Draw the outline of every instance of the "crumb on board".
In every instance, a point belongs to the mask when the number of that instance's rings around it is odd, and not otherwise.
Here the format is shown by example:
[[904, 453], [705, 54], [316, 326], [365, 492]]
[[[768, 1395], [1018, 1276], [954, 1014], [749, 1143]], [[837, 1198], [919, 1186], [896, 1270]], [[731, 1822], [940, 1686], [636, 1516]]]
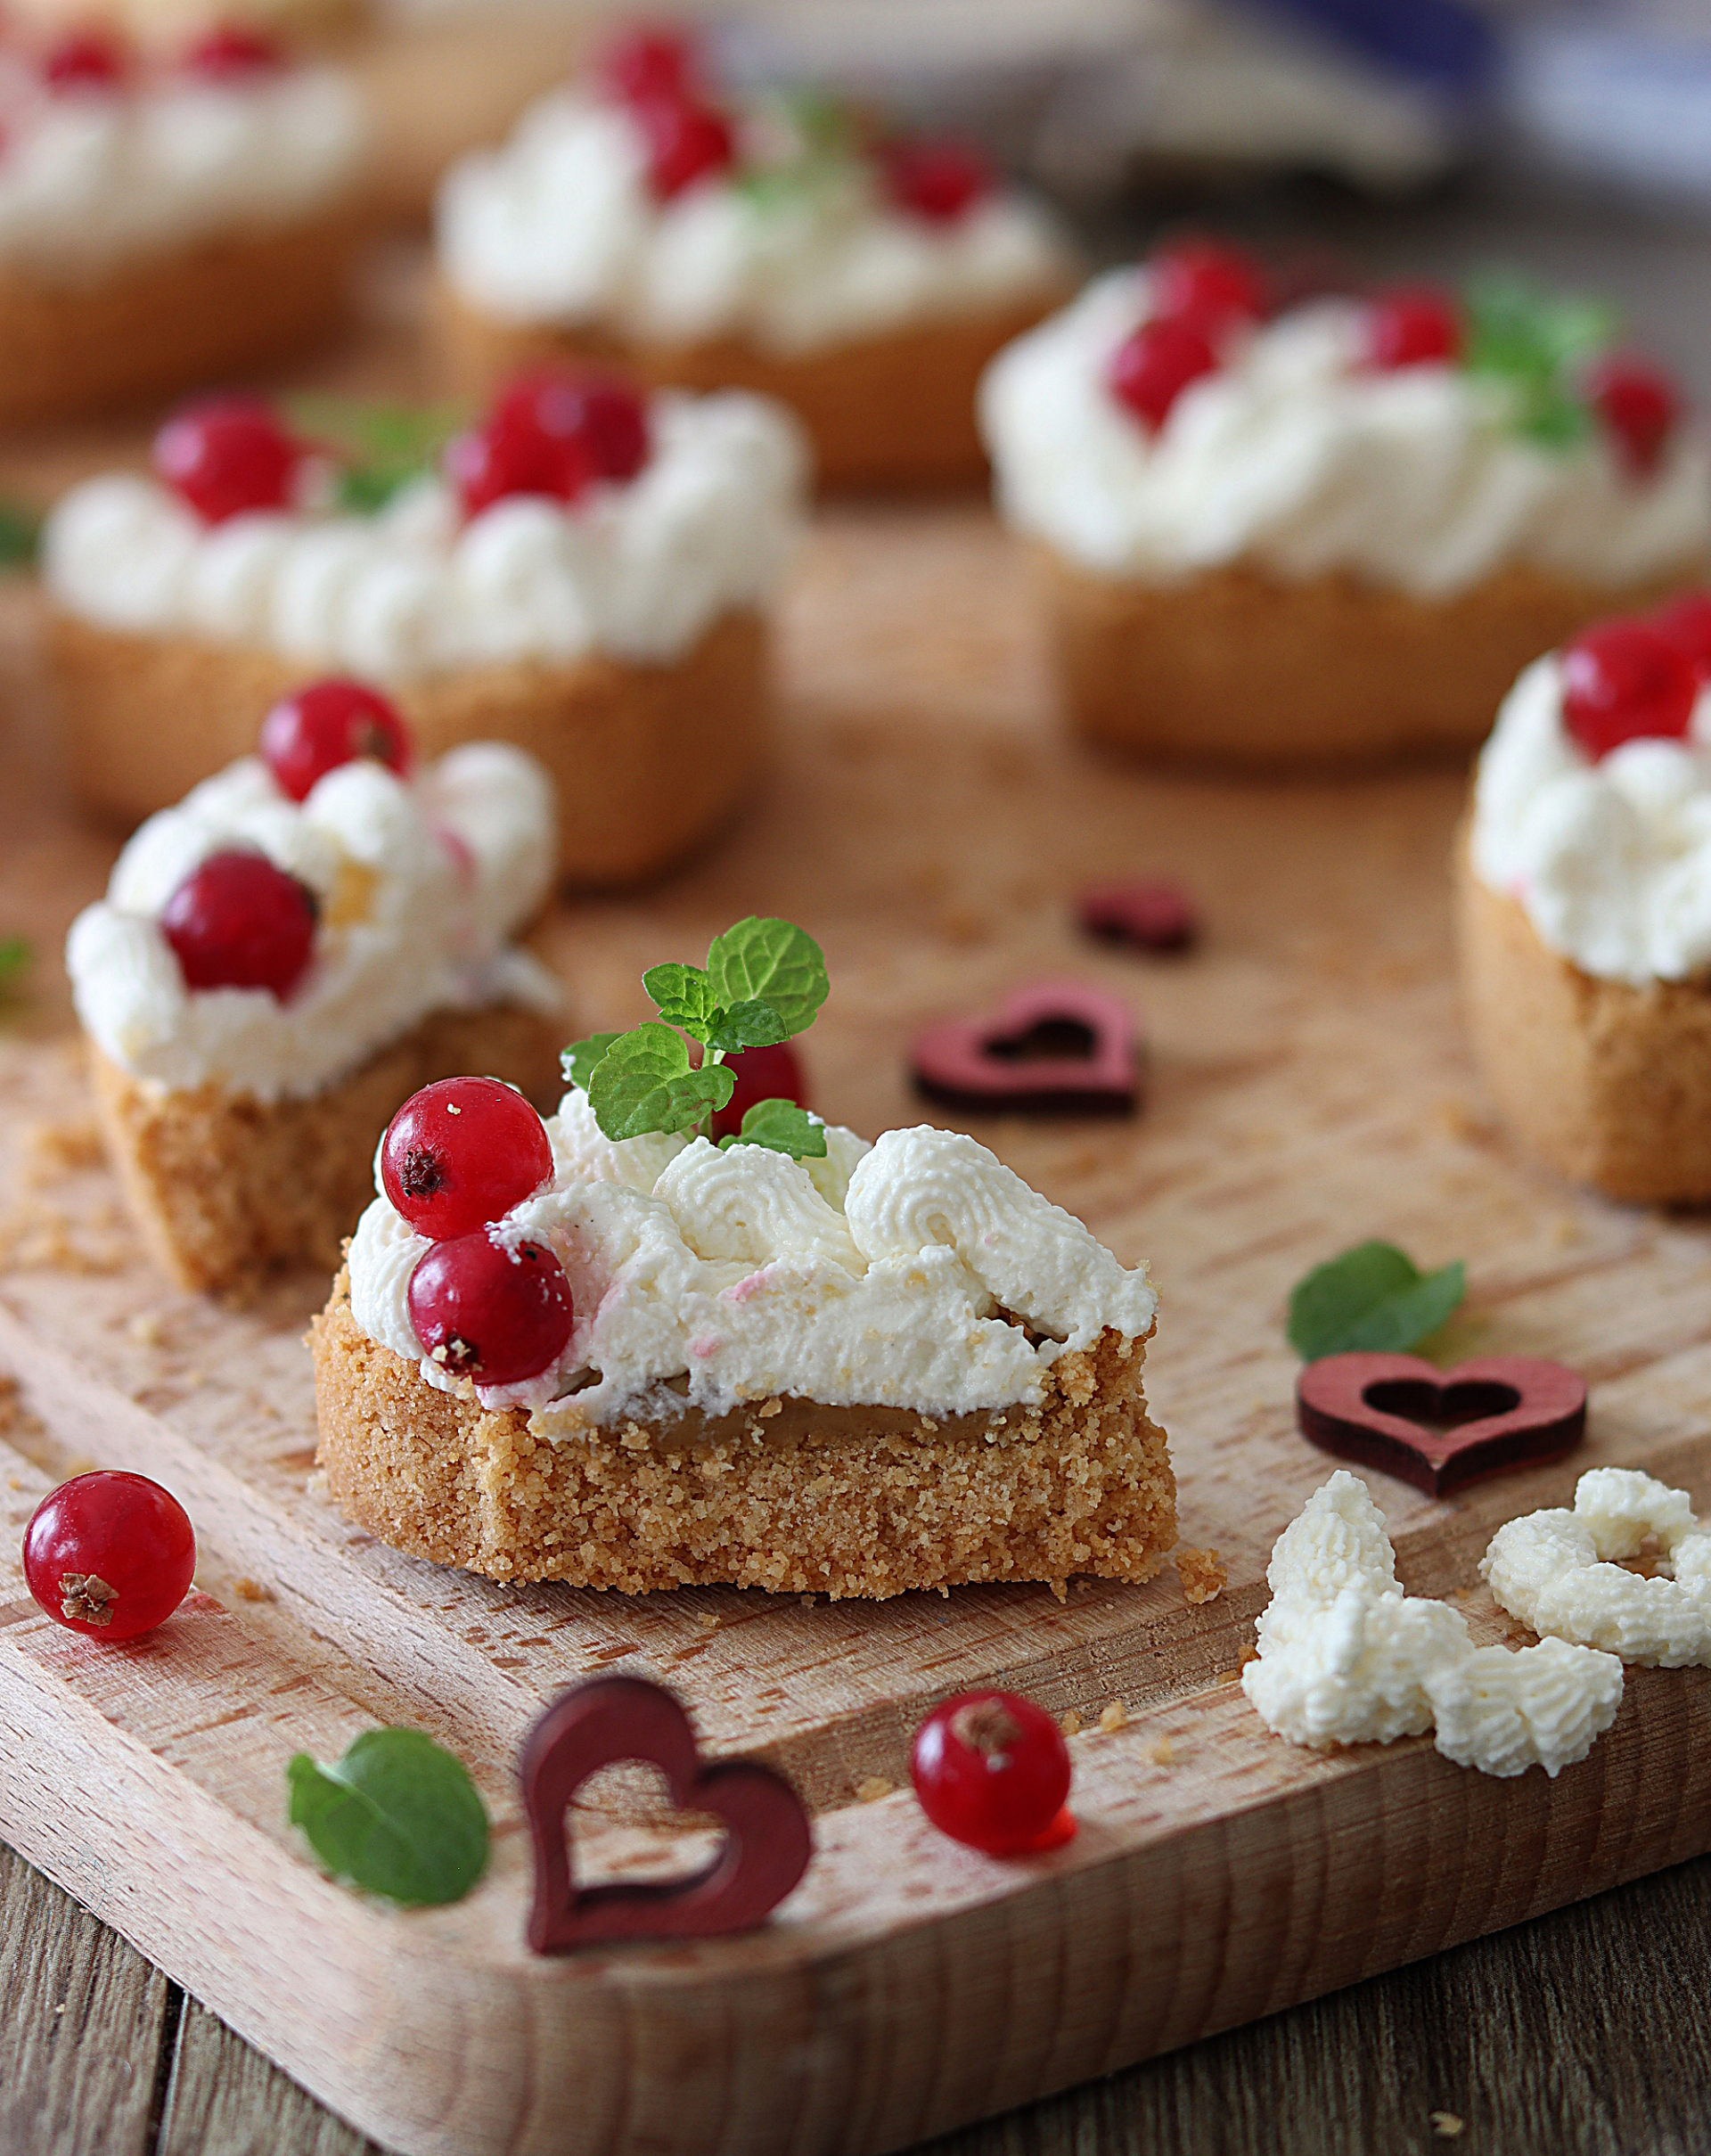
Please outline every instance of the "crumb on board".
[[1099, 1717], [1099, 1727], [1101, 1733], [1108, 1734], [1115, 1734], [1127, 1726], [1128, 1718], [1124, 1701], [1114, 1699], [1104, 1707]]
[[1241, 1668], [1260, 1659], [1257, 1644], [1251, 1642], [1244, 1650], [1238, 1668], [1238, 1676]]
[[811, 1609], [816, 1606], [816, 1597], [811, 1594], [804, 1594], [799, 1597], [801, 1606], [806, 1609]]
[[1228, 1573], [1216, 1549], [1180, 1545], [1175, 1554], [1175, 1562], [1182, 1584], [1185, 1601], [1196, 1606], [1215, 1600], [1227, 1586]]
[[30, 1124], [26, 1134], [27, 1180], [31, 1186], [37, 1187], [65, 1176], [101, 1166], [105, 1154], [99, 1127], [93, 1115], [61, 1120], [45, 1119]]
[[233, 1591], [239, 1600], [252, 1603], [270, 1602], [274, 1599], [274, 1590], [265, 1584], [247, 1576], [242, 1576], [233, 1582]]
[[1061, 1732], [1066, 1737], [1076, 1735], [1083, 1730], [1082, 1716], [1076, 1710], [1072, 1709], [1065, 1711], [1060, 1717], [1059, 1726]]
[[1156, 1740], [1146, 1748], [1146, 1756], [1151, 1765], [1161, 1768], [1167, 1768], [1175, 1763], [1171, 1738], [1167, 1736]]
[[151, 1348], [161, 1347], [164, 1338], [161, 1316], [159, 1311], [143, 1311], [134, 1314], [127, 1322], [126, 1332], [130, 1340], [138, 1345]]
[[1464, 2130], [1465, 2122], [1461, 2116], [1448, 2111], [1433, 2111], [1429, 2114], [1435, 2136], [1443, 2139], [1459, 2138]]
[[1240, 1679], [1240, 1665], [1235, 1668], [1218, 1671], [1215, 1682], [1219, 1686], [1229, 1686], [1239, 1683]]
[[864, 1804], [873, 1802], [893, 1792], [895, 1785], [890, 1780], [880, 1775], [867, 1775], [856, 1783], [855, 1792], [857, 1801]]
[[706, 1611], [696, 1611], [694, 1620], [698, 1627], [709, 1632], [719, 1629], [722, 1620], [717, 1614]]

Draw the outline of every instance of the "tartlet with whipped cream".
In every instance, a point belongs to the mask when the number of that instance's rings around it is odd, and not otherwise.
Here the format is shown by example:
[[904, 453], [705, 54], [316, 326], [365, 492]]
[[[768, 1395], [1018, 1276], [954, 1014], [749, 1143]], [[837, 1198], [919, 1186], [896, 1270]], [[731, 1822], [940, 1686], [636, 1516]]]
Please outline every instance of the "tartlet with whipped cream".
[[143, 824], [120, 854], [105, 897], [79, 914], [68, 937], [67, 964], [93, 1067], [99, 1123], [149, 1250], [182, 1286], [243, 1291], [280, 1266], [332, 1267], [365, 1202], [376, 1142], [400, 1101], [428, 1081], [468, 1068], [492, 1072], [545, 1101], [553, 1097], [564, 1004], [557, 979], [513, 939], [544, 902], [555, 864], [551, 783], [533, 760], [506, 743], [472, 743], [415, 770], [407, 734], [385, 701], [362, 685], [337, 680], [310, 685], [270, 713], [261, 745]]
[[233, 28], [199, 35], [182, 49], [143, 57], [111, 37], [84, 32], [33, 49], [13, 39], [0, 47], [0, 422], [95, 415], [286, 358], [333, 325], [346, 307], [353, 258], [365, 234], [370, 119], [355, 85], [335, 67], [295, 64], [263, 33]]
[[982, 157], [964, 143], [869, 139], [857, 116], [825, 98], [738, 100], [718, 96], [701, 78], [693, 45], [678, 35], [641, 32], [621, 39], [584, 80], [534, 104], [504, 146], [462, 160], [442, 181], [436, 217], [439, 329], [448, 362], [463, 383], [480, 387], [520, 365], [571, 356], [618, 359], [647, 380], [695, 388], [743, 386], [793, 406], [812, 439], [820, 483], [834, 487], [970, 483], [986, 470], [973, 415], [974, 388], [986, 359], [1072, 289], [1077, 261], [1061, 229], [1039, 202], [1002, 182]]
[[555, 781], [561, 872], [584, 887], [625, 883], [663, 870], [707, 838], [754, 790], [769, 737], [767, 607], [799, 524], [805, 459], [790, 414], [746, 394], [643, 396], [610, 378], [552, 373], [518, 381], [429, 466], [373, 494], [259, 404], [223, 398], [185, 410], [159, 434], [152, 475], [106, 474], [71, 488], [48, 517], [41, 556], [50, 601], [50, 669], [74, 788], [100, 813], [135, 821], [248, 747], [263, 710], [307, 670], [349, 670], [395, 697], [427, 755], [472, 739], [509, 740], [537, 758]]
[[1629, 1202], [1701, 1203], [1711, 1198], [1711, 595], [1694, 594], [1646, 618], [1606, 621], [1526, 668], [1505, 701], [1477, 768], [1470, 824], [1456, 865], [1461, 971], [1469, 1032], [1486, 1086], [1525, 1146], [1562, 1174]]
[[1711, 449], [1667, 381], [1647, 362], [1613, 349], [1605, 311], [1489, 279], [1461, 296], [1425, 287], [1307, 299], [1279, 308], [1259, 268], [1232, 250], [1189, 242], [1095, 280], [1071, 306], [1001, 354], [981, 384], [981, 414], [1003, 516], [1042, 549], [1058, 678], [1068, 722], [1092, 741], [1161, 758], [1257, 766], [1342, 764], [1477, 745], [1502, 693], [1527, 660], [1612, 608], [1647, 604], [1702, 575], [1711, 541]]

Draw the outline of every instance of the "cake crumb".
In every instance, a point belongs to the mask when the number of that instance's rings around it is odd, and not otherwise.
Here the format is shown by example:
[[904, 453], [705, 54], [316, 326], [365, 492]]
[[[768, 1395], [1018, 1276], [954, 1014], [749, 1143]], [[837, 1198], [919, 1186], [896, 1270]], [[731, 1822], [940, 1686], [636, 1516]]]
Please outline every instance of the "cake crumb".
[[1146, 1756], [1151, 1764], [1161, 1768], [1168, 1768], [1175, 1763], [1171, 1739], [1167, 1736], [1158, 1740], [1147, 1747]]
[[890, 1780], [880, 1775], [868, 1775], [856, 1784], [855, 1792], [857, 1801], [864, 1804], [875, 1801], [893, 1792], [895, 1785]]
[[1072, 1709], [1066, 1711], [1060, 1718], [1059, 1726], [1063, 1734], [1067, 1737], [1079, 1734], [1084, 1726], [1081, 1715]]
[[1175, 1562], [1181, 1579], [1185, 1601], [1195, 1606], [1216, 1600], [1227, 1585], [1228, 1574], [1215, 1548], [1199, 1549], [1190, 1545], [1179, 1545], [1175, 1555]]
[[1459, 2138], [1464, 2130], [1465, 2122], [1461, 2116], [1446, 2111], [1433, 2111], [1429, 2114], [1435, 2136], [1443, 2139]]
[[806, 1594], [799, 1596], [801, 1606], [807, 1609], [811, 1609], [816, 1606], [816, 1597], [811, 1594]]
[[1099, 1726], [1101, 1733], [1108, 1734], [1115, 1734], [1126, 1726], [1128, 1719], [1125, 1704], [1120, 1699], [1115, 1699], [1107, 1703], [1100, 1715]]
[[1216, 1682], [1218, 1686], [1226, 1687], [1239, 1683], [1240, 1678], [1240, 1665], [1235, 1668], [1219, 1671], [1216, 1675]]
[[127, 1338], [136, 1345], [157, 1349], [163, 1345], [164, 1338], [160, 1314], [155, 1310], [135, 1313], [127, 1322], [126, 1330]]
[[63, 1176], [100, 1167], [105, 1155], [100, 1128], [92, 1115], [63, 1121], [40, 1121], [29, 1127], [27, 1136], [28, 1161], [27, 1180], [31, 1187], [39, 1187]]
[[709, 1632], [718, 1629], [723, 1622], [718, 1614], [704, 1611], [699, 1611], [694, 1614], [697, 1626]]
[[270, 1602], [275, 1599], [273, 1589], [265, 1584], [247, 1576], [242, 1576], [233, 1582], [233, 1591], [239, 1600], [253, 1603]]

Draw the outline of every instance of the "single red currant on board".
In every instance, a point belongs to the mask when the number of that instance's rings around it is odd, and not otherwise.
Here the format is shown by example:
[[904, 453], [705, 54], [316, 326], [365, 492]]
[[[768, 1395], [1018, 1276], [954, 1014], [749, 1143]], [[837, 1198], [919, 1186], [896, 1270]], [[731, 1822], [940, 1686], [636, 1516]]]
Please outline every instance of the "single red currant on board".
[[912, 1747], [911, 1775], [919, 1800], [930, 1821], [949, 1836], [995, 1856], [1011, 1856], [1055, 1846], [1075, 1832], [1063, 1809], [1071, 1781], [1071, 1763], [1063, 1735], [1049, 1714], [1025, 1697], [1001, 1692], [979, 1692], [952, 1698], [937, 1709], [920, 1725]]
[[1460, 357], [1464, 342], [1460, 308], [1452, 295], [1432, 287], [1405, 287], [1378, 294], [1368, 305], [1365, 325], [1366, 355], [1369, 365], [1380, 371], [1395, 371], [1423, 365], [1453, 363]]
[[158, 1627], [180, 1605], [192, 1583], [196, 1560], [194, 1532], [185, 1511], [163, 1487], [138, 1473], [98, 1470], [75, 1477], [52, 1491], [33, 1513], [24, 1534], [23, 1564], [29, 1592], [47, 1614], [67, 1628], [111, 1642], [134, 1638]]
[[548, 1181], [553, 1173], [552, 1147], [540, 1117], [523, 1096], [495, 1078], [461, 1077], [439, 1081], [418, 1091], [396, 1112], [381, 1143], [381, 1185], [393, 1206], [417, 1233], [437, 1242], [468, 1237], [487, 1223], [497, 1220]]
[[671, 94], [651, 97], [632, 108], [647, 147], [649, 184], [657, 199], [668, 201], [701, 180], [715, 177], [731, 169], [735, 162], [735, 143], [732, 126], [719, 111], [692, 95]]
[[991, 162], [977, 146], [953, 138], [905, 141], [887, 146], [880, 153], [888, 194], [897, 206], [931, 223], [954, 223], [995, 191], [995, 176]]
[[1680, 739], [1687, 733], [1699, 688], [1693, 668], [1682, 652], [1655, 627], [1639, 620], [1615, 620], [1590, 627], [1568, 645], [1562, 659], [1563, 717], [1567, 731], [1589, 757], [1598, 761], [1630, 740], [1645, 737]]
[[596, 79], [610, 95], [623, 102], [636, 103], [664, 97], [688, 95], [699, 71], [694, 41], [675, 29], [643, 26], [634, 29], [614, 39], [599, 57], [594, 70]]
[[227, 987], [265, 988], [283, 1003], [309, 967], [317, 914], [316, 900], [307, 887], [258, 853], [234, 849], [209, 856], [175, 889], [160, 915], [160, 929], [176, 955], [186, 986], [195, 991]]
[[185, 71], [216, 82], [225, 82], [282, 70], [286, 63], [284, 50], [275, 39], [258, 29], [233, 24], [215, 29], [192, 45], [186, 53], [183, 62]]
[[727, 1106], [713, 1114], [711, 1130], [714, 1140], [739, 1134], [744, 1114], [761, 1102], [772, 1099], [786, 1100], [806, 1108], [808, 1104], [806, 1085], [798, 1056], [789, 1043], [741, 1049], [725, 1057], [725, 1068], [735, 1073], [735, 1087]]
[[1152, 282], [1154, 317], [1189, 317], [1213, 332], [1234, 323], [1263, 321], [1271, 310], [1266, 280], [1256, 264], [1240, 250], [1205, 242], [1185, 241], [1156, 251], [1149, 264]]
[[356, 680], [332, 678], [307, 685], [276, 703], [263, 720], [259, 750], [282, 791], [292, 800], [304, 801], [318, 781], [332, 770], [358, 758], [372, 758], [403, 776], [412, 768], [413, 750], [409, 734], [395, 707], [379, 693]]
[[262, 401], [245, 397], [214, 397], [184, 406], [160, 428], [153, 442], [152, 461], [156, 472], [209, 523], [217, 523], [243, 512], [278, 510], [288, 505], [303, 450]]
[[54, 92], [106, 91], [119, 86], [127, 72], [125, 54], [114, 41], [99, 34], [86, 31], [70, 36], [50, 50], [42, 62], [42, 79]]
[[533, 436], [546, 447], [554, 468], [554, 491], [571, 500], [593, 480], [626, 482], [634, 478], [647, 462], [651, 447], [646, 404], [641, 392], [628, 381], [606, 374], [559, 371], [526, 375], [510, 385], [496, 400], [488, 422], [501, 431]]
[[1615, 440], [1625, 463], [1633, 471], [1641, 475], [1654, 471], [1681, 414], [1682, 400], [1674, 386], [1662, 372], [1644, 359], [1615, 353], [1598, 360], [1587, 372], [1584, 387], [1589, 401]]
[[482, 1228], [451, 1241], [435, 1242], [419, 1262], [408, 1285], [407, 1303], [413, 1325], [425, 1354], [452, 1373], [494, 1386], [519, 1383], [540, 1373], [561, 1354], [574, 1329], [574, 1311], [569, 1284], [557, 1257], [543, 1244], [528, 1241], [503, 1249]]
[[1711, 593], [1694, 593], [1674, 601], [1650, 617], [1650, 626], [1687, 660], [1700, 685], [1711, 678]]
[[1204, 327], [1189, 319], [1152, 319], [1142, 324], [1115, 352], [1108, 369], [1108, 385], [1115, 396], [1151, 430], [1162, 426], [1181, 392], [1194, 381], [1218, 369], [1219, 357]]

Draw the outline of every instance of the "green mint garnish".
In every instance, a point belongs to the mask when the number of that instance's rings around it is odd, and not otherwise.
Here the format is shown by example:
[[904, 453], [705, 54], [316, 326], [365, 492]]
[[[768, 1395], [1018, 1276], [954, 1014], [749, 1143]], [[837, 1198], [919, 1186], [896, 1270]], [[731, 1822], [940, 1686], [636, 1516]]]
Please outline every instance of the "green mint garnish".
[[568, 1083], [587, 1093], [594, 1070], [610, 1047], [623, 1036], [615, 1031], [596, 1034], [570, 1044], [562, 1051], [561, 1060], [563, 1075]]
[[420, 1731], [387, 1726], [362, 1734], [333, 1767], [322, 1767], [307, 1752], [295, 1755], [288, 1765], [291, 1823], [302, 1828], [317, 1857], [333, 1876], [405, 1905], [444, 1904], [460, 1899], [475, 1884], [488, 1861], [489, 1829], [485, 1808], [463, 1763]]
[[767, 1099], [747, 1110], [739, 1133], [720, 1140], [721, 1151], [742, 1144], [759, 1145], [787, 1153], [794, 1159], [826, 1157], [827, 1149], [823, 1126], [795, 1103], [781, 1099]]
[[823, 953], [803, 930], [781, 920], [750, 916], [715, 939], [708, 954], [707, 976], [716, 997], [731, 1011], [754, 998], [766, 1002], [783, 1022], [786, 1038], [808, 1029], [830, 990]]
[[673, 1133], [692, 1130], [728, 1103], [735, 1086], [735, 1074], [719, 1062], [709, 1062], [692, 1069], [688, 1046], [683, 1036], [667, 1025], [651, 1021], [618, 1038], [595, 1067], [587, 1091], [598, 1127], [607, 1137], [619, 1141], [654, 1132]]
[[33, 567], [37, 561], [43, 520], [37, 512], [15, 502], [0, 501], [0, 569]]
[[20, 935], [0, 937], [0, 990], [8, 990], [16, 986], [21, 975], [27, 971], [33, 958], [31, 944]]
[[309, 393], [287, 400], [285, 408], [293, 428], [301, 435], [325, 447], [338, 461], [337, 505], [361, 513], [372, 513], [384, 507], [405, 487], [436, 470], [446, 444], [469, 417], [463, 406], [409, 406]]
[[1412, 1347], [1440, 1327], [1464, 1298], [1465, 1267], [1459, 1260], [1423, 1275], [1403, 1251], [1380, 1241], [1362, 1243], [1309, 1273], [1297, 1284], [1290, 1296], [1287, 1338], [1306, 1362], [1349, 1351], [1399, 1352]]
[[1463, 295], [1468, 329], [1464, 362], [1469, 370], [1506, 381], [1515, 400], [1515, 425], [1521, 433], [1548, 447], [1567, 447], [1585, 437], [1592, 423], [1573, 378], [1580, 364], [1609, 345], [1618, 325], [1614, 311], [1596, 302], [1542, 293], [1511, 275], [1494, 273], [1471, 280]]

